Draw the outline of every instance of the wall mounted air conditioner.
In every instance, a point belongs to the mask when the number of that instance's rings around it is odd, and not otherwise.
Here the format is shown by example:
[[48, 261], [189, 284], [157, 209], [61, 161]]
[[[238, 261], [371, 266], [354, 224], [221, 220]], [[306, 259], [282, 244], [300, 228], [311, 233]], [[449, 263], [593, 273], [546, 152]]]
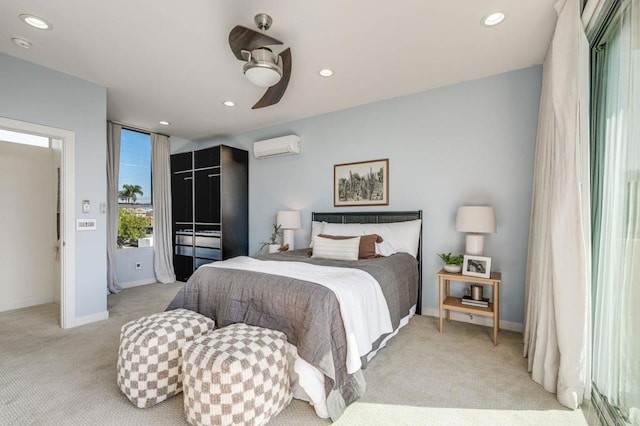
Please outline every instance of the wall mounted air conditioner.
[[253, 146], [254, 154], [256, 158], [262, 158], [300, 154], [300, 137], [297, 135], [289, 135], [266, 140], [256, 141]]

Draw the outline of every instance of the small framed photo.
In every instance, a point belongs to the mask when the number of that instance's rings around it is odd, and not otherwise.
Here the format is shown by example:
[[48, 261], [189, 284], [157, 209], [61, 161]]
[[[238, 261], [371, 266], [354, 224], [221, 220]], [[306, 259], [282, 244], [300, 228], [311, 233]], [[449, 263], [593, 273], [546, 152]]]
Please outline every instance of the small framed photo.
[[389, 159], [381, 159], [355, 163], [341, 164], [334, 165], [334, 206], [358, 206], [389, 205]]
[[463, 263], [462, 274], [465, 275], [478, 277], [485, 278], [489, 278], [491, 271], [491, 258], [487, 257], [471, 255], [464, 255], [464, 259]]

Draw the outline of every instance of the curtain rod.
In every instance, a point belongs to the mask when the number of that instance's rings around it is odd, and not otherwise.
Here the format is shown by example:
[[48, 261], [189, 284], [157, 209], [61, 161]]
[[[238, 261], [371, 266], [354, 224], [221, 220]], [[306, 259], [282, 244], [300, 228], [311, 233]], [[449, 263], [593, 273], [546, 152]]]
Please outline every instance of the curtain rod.
[[170, 137], [171, 136], [163, 133], [160, 133], [152, 130], [143, 128], [138, 126], [135, 126], [111, 120], [108, 120], [108, 122], [122, 126], [123, 128], [127, 128], [129, 130], [138, 131], [146, 133], [152, 133], [168, 137]]

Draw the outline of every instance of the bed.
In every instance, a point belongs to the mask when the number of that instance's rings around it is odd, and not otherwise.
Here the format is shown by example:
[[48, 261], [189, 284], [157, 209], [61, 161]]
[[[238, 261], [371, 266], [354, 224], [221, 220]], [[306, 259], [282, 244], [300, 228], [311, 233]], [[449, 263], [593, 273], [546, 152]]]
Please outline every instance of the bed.
[[[319, 417], [336, 420], [348, 406], [364, 394], [366, 387], [362, 371], [373, 357], [415, 312], [421, 314], [421, 211], [406, 212], [312, 213], [312, 241], [325, 242], [329, 232], [334, 236], [366, 235], [374, 232], [401, 249], [389, 256], [355, 260], [310, 257], [308, 248], [250, 258], [240, 257], [201, 266], [192, 276], [166, 309], [186, 308], [215, 319], [217, 328], [239, 322], [279, 330], [287, 334], [292, 362], [290, 370], [296, 398], [310, 401]], [[317, 255], [324, 248], [318, 244], [313, 249]], [[376, 250], [384, 246], [376, 243]]]

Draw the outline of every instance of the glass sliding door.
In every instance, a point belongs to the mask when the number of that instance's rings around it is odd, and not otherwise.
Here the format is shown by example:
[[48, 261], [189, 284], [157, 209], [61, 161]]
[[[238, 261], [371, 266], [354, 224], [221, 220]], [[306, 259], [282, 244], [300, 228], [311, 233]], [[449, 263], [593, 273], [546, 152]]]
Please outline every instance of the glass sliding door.
[[640, 424], [640, 0], [615, 1], [617, 9], [600, 33], [598, 39], [592, 42], [592, 224], [593, 246], [593, 367], [594, 401], [604, 412], [605, 419], [614, 424]]

